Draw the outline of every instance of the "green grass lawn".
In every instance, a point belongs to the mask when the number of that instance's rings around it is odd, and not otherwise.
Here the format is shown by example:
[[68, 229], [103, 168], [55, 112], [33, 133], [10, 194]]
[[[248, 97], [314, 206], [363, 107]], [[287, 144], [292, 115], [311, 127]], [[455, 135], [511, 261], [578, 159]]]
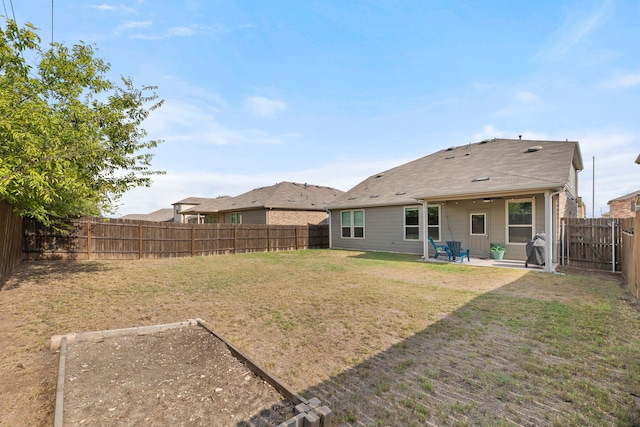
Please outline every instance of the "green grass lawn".
[[50, 336], [56, 334], [175, 322], [198, 317], [304, 397], [317, 397], [334, 409], [338, 425], [640, 425], [640, 312], [616, 275], [572, 272], [562, 275], [526, 271], [419, 262], [415, 256], [330, 250], [299, 251], [144, 261], [27, 263], [11, 277], [0, 294], [0, 391], [0, 425], [26, 426], [51, 425], [57, 357], [47, 351]]

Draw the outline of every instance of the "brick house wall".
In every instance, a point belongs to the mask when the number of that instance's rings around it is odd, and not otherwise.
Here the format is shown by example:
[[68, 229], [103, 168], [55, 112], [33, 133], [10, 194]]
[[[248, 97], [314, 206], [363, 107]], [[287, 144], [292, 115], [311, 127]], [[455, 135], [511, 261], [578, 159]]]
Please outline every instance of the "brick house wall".
[[302, 225], [313, 224], [315, 225], [326, 224], [328, 216], [326, 212], [320, 211], [302, 211], [280, 210], [269, 210], [267, 213], [268, 216], [267, 223], [273, 225]]
[[636, 196], [630, 198], [621, 200], [613, 200], [609, 202], [610, 210], [609, 216], [612, 218], [628, 218], [635, 217], [635, 204]]

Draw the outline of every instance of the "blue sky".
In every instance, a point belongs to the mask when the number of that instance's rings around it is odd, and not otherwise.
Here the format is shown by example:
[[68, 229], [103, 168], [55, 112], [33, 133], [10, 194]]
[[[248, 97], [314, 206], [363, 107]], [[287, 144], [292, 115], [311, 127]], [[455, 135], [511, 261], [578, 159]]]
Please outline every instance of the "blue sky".
[[[153, 167], [168, 173], [155, 179], [151, 187], [132, 190], [123, 197], [117, 214], [148, 213], [190, 196], [211, 197], [241, 194], [254, 188], [286, 181], [305, 182], [347, 190], [370, 175], [445, 148], [494, 137], [580, 141], [585, 168], [579, 175], [579, 194], [586, 202], [589, 215], [608, 211], [607, 201], [640, 188], [640, 165], [633, 163], [640, 152], [640, 3], [636, 0], [542, 0], [531, 2], [504, 0], [343, 1], [263, 0], [232, 1], [122, 0], [117, 2], [54, 0], [53, 39], [71, 45], [79, 40], [96, 45], [97, 55], [112, 64], [112, 77], [131, 76], [136, 86], [155, 85], [166, 104], [144, 123], [150, 137], [166, 141], [154, 150]], [[11, 0], [3, 0], [7, 13], [21, 24], [28, 21], [39, 27], [44, 43], [51, 41], [51, 0]], [[592, 195], [594, 157], [595, 161], [595, 204]]]

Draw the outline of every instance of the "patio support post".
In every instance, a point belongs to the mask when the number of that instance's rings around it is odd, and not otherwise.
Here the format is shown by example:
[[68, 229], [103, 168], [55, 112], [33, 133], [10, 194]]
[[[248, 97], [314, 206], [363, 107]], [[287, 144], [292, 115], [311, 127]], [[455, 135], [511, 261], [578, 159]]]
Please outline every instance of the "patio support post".
[[545, 270], [547, 272], [554, 272], [553, 265], [553, 234], [554, 230], [553, 223], [553, 196], [558, 195], [559, 192], [552, 193], [548, 190], [544, 192], [545, 198]]
[[428, 247], [427, 243], [428, 239], [428, 228], [427, 224], [428, 214], [427, 215], [428, 207], [428, 202], [425, 200], [421, 200], [423, 207], [423, 222], [422, 220], [423, 228], [423, 258], [425, 261], [428, 260]]

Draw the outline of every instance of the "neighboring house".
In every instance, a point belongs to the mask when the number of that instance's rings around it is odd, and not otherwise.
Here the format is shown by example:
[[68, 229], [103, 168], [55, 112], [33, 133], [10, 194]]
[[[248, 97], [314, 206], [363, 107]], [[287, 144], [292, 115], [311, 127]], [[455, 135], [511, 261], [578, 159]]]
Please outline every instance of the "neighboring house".
[[637, 209], [640, 209], [640, 206], [637, 206], [637, 201], [640, 196], [640, 190], [636, 191], [608, 201], [609, 209], [608, 217], [613, 218], [628, 218], [635, 217]]
[[[201, 204], [213, 200], [217, 200], [212, 198], [193, 197], [189, 197], [172, 204], [173, 208], [174, 222], [179, 223], [187, 223], [192, 222], [196, 223], [200, 222], [199, 216], [191, 214], [184, 212], [190, 209]], [[228, 197], [230, 196], [222, 196], [217, 199]]]
[[551, 272], [551, 258], [555, 252], [560, 217], [576, 217], [578, 213], [578, 172], [584, 168], [578, 142], [494, 139], [466, 145], [448, 148], [370, 177], [342, 195], [330, 207], [330, 246], [337, 248], [422, 254], [426, 259], [433, 250], [425, 236], [433, 238], [436, 242], [459, 241], [476, 257], [489, 257], [490, 242], [506, 245], [505, 259], [526, 260], [526, 244], [538, 233], [544, 232], [549, 236], [546, 269]]
[[130, 214], [122, 216], [121, 219], [136, 220], [152, 221], [159, 222], [173, 222], [174, 220], [173, 209], [169, 208], [163, 208], [148, 214]]
[[333, 188], [315, 185], [287, 182], [282, 182], [275, 185], [256, 189], [232, 198], [209, 200], [183, 211], [184, 214], [195, 215], [203, 218], [205, 223], [230, 223], [288, 225], [322, 224], [327, 222], [327, 206], [335, 201], [344, 192]]

